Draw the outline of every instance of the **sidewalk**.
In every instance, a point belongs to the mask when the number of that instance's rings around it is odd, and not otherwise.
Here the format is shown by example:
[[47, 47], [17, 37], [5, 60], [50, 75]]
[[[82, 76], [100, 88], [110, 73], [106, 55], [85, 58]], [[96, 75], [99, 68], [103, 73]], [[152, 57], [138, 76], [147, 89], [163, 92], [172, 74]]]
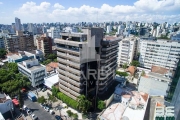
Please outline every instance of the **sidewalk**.
[[[52, 102], [52, 107], [55, 113], [55, 115], [60, 115], [60, 114], [59, 110], [55, 110], [56, 107], [59, 106], [59, 103], [62, 107], [61, 111], [60, 109], [61, 113], [62, 119], [66, 120], [66, 118], [62, 116], [68, 116], [66, 112], [66, 111], [70, 110], [74, 113], [77, 113], [78, 117], [78, 120], [82, 120], [82, 114], [75, 110], [76, 109], [71, 108], [68, 106], [68, 108], [65, 108], [65, 106], [67, 106], [66, 104], [61, 101], [62, 100], [57, 99], [57, 101], [53, 103]], [[40, 91], [40, 93], [39, 91], [37, 96], [39, 97], [44, 96], [45, 98], [49, 98], [48, 97], [47, 93], [53, 94], [52, 93], [50, 90], [46, 90], [45, 92]], [[69, 120], [72, 119], [67, 117], [67, 120]]]

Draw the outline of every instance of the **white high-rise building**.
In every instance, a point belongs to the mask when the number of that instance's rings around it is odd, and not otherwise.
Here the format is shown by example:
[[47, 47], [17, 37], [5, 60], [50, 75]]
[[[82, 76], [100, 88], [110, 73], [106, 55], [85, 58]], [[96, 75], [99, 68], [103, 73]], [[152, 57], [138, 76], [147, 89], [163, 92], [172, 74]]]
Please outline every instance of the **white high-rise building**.
[[177, 65], [180, 58], [180, 43], [179, 43], [175, 41], [159, 40], [155, 41], [151, 41], [143, 40], [140, 45], [140, 55], [139, 60], [141, 68], [142, 67], [151, 69], [152, 65], [155, 65], [167, 68], [167, 69], [176, 70]]
[[112, 30], [112, 26], [108, 25], [107, 28], [106, 33], [110, 33]]
[[28, 31], [34, 33], [34, 25], [32, 23], [28, 23]]
[[47, 29], [48, 36], [52, 38], [52, 39], [59, 38], [60, 38], [60, 29], [57, 29], [56, 27], [52, 27], [49, 29]]
[[21, 29], [21, 20], [19, 18], [15, 17], [15, 25], [16, 31], [20, 31]]
[[133, 59], [137, 54], [137, 41], [136, 37], [132, 36], [125, 38], [121, 41], [120, 40], [119, 45], [118, 60], [118, 66], [120, 66], [126, 63], [127, 63], [128, 66], [132, 61]]

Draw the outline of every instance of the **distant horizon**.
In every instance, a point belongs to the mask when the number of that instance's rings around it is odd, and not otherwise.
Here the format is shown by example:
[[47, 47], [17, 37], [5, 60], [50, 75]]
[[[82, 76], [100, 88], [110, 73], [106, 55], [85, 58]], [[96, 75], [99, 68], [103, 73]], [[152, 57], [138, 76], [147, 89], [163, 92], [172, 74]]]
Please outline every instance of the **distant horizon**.
[[0, 24], [5, 24], [9, 25], [15, 22], [15, 17], [21, 18], [21, 23], [53, 23], [57, 22], [64, 23], [77, 23], [82, 21], [87, 22], [95, 22], [102, 23], [100, 22], [121, 21], [135, 21], [142, 22], [140, 21], [149, 22], [154, 22], [161, 23], [166, 22], [171, 23], [180, 22], [180, 1], [178, 0], [124, 0], [118, 1], [120, 0], [115, 0], [111, 1], [107, 0], [97, 0], [99, 1], [93, 0], [89, 1], [83, 0], [77, 0], [73, 1], [69, 0], [64, 1], [62, 0], [49, 0], [23, 1], [25, 0], [14, 1], [0, 0], [0, 14], [1, 12], [0, 20]]

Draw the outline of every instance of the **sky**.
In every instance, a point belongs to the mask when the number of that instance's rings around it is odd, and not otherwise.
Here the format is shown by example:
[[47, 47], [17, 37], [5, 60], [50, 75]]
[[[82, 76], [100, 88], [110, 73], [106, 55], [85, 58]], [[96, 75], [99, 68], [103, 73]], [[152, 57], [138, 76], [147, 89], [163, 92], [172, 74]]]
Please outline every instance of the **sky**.
[[24, 0], [0, 0], [0, 24], [10, 24], [15, 22], [15, 17], [21, 18], [21, 23], [28, 23], [59, 22], [64, 23], [64, 22], [68, 23], [87, 22], [102, 22], [119, 21], [123, 21], [156, 22], [167, 22], [169, 23], [180, 22], [180, 0], [45, 0], [36, 0], [32, 1]]

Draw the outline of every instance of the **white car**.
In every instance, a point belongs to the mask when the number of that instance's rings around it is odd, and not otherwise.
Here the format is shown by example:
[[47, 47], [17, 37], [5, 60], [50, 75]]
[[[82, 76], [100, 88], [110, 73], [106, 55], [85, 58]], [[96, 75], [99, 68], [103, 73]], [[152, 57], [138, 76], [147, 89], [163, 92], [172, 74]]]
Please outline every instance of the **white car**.
[[44, 106], [45, 111], [49, 112], [49, 108], [45, 106], [45, 108]]
[[25, 105], [23, 105], [23, 110], [26, 110], [27, 108], [27, 106]]
[[31, 117], [33, 120], [37, 120], [39, 118], [34, 114], [32, 114]]

